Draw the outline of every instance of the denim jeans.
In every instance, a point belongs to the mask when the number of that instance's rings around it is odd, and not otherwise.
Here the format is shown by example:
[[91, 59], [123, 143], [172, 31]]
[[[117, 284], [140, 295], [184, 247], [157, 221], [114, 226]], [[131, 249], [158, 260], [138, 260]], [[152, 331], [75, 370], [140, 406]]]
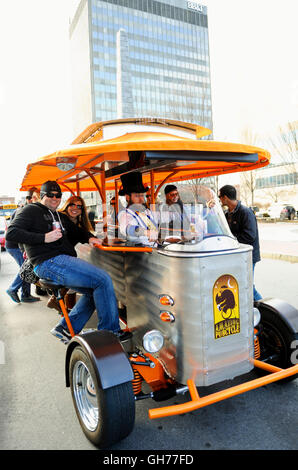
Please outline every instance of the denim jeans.
[[[111, 278], [105, 271], [85, 261], [78, 258], [65, 255], [60, 255], [41, 263], [34, 270], [40, 278], [52, 280], [56, 283], [72, 289], [79, 293], [83, 294], [70, 312], [69, 317], [75, 333], [78, 334], [89, 320], [95, 309], [97, 310], [98, 322], [98, 330], [104, 329], [117, 333], [120, 329], [117, 302]], [[60, 323], [66, 329], [66, 323], [64, 317]]]
[[[30, 295], [30, 291], [31, 285], [20, 278], [19, 274], [17, 274], [17, 275], [8, 289], [9, 290], [15, 292], [17, 292], [21, 287], [21, 296], [22, 298], [27, 297]], [[19, 266], [23, 266], [22, 265], [24, 261], [23, 255], [20, 249], [18, 248], [6, 248], [7, 252], [13, 257]]]
[[[258, 291], [256, 289], [254, 283], [253, 286], [253, 293], [254, 301], [257, 301], [262, 299], [262, 297]], [[255, 264], [257, 263], [253, 263], [253, 278], [254, 276]]]

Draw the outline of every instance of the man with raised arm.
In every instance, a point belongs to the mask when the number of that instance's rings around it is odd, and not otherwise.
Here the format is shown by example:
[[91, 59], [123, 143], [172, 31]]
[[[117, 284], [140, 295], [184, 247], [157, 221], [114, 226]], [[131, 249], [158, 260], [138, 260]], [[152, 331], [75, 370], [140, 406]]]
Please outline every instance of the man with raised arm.
[[[83, 294], [71, 311], [69, 316], [75, 335], [80, 332], [96, 308], [98, 317], [98, 328], [112, 331], [122, 340], [126, 339], [126, 333], [120, 330], [117, 303], [111, 278], [105, 271], [85, 261], [78, 258], [74, 247], [78, 242], [91, 244], [98, 240], [71, 222], [67, 216], [57, 211], [62, 195], [60, 186], [54, 181], [47, 181], [41, 186], [40, 197], [40, 202], [27, 205], [15, 218], [9, 226], [6, 237], [9, 240], [24, 244], [27, 255], [32, 264], [37, 275], [41, 278], [47, 279]], [[71, 339], [64, 317], [57, 326], [51, 330], [52, 334], [65, 342]]]

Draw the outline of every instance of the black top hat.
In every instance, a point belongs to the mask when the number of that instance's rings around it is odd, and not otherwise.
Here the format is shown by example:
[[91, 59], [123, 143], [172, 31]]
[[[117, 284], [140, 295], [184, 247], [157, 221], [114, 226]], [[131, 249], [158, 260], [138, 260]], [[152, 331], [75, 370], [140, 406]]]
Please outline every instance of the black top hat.
[[120, 176], [123, 188], [119, 190], [119, 195], [122, 196], [127, 194], [128, 195], [132, 193], [143, 193], [148, 192], [149, 188], [144, 186], [142, 180], [142, 174], [139, 172], [132, 172]]

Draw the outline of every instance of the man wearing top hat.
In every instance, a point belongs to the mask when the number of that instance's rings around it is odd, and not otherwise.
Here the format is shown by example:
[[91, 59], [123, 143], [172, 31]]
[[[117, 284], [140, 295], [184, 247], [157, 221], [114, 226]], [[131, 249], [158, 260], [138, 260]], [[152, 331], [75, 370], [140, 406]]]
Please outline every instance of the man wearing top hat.
[[119, 192], [119, 195], [126, 197], [127, 206], [125, 210], [120, 211], [118, 215], [120, 234], [127, 239], [137, 244], [141, 244], [155, 246], [158, 235], [159, 218], [158, 214], [154, 213], [148, 208], [146, 207], [144, 194], [148, 192], [149, 188], [144, 186], [142, 180], [142, 173], [135, 171], [121, 176], [122, 188]]

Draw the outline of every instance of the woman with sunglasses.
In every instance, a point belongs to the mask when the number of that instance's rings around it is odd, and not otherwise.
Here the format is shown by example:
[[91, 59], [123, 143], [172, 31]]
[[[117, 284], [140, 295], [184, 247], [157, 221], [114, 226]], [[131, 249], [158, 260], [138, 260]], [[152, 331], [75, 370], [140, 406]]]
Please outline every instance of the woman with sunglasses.
[[[76, 225], [93, 237], [93, 229], [88, 217], [87, 212], [86, 206], [84, 201], [81, 197], [77, 196], [72, 196], [66, 200], [58, 212], [64, 214]], [[70, 310], [72, 309], [76, 302], [76, 293], [73, 291], [65, 289], [64, 301], [67, 309]], [[61, 312], [60, 305], [53, 294], [46, 305], [50, 308], [55, 308], [59, 312]]]
[[90, 233], [91, 236], [93, 236], [93, 229], [88, 216], [86, 206], [84, 201], [81, 197], [77, 196], [71, 196], [62, 206], [59, 210], [60, 213], [63, 213], [69, 217], [72, 222], [84, 230]]

